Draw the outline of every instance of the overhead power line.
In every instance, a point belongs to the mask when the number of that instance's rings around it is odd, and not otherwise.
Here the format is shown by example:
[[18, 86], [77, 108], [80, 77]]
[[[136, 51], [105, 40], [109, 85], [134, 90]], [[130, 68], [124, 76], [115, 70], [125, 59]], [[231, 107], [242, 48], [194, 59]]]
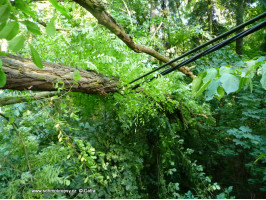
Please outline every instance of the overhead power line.
[[[234, 36], [223, 41], [217, 44], [198, 54], [176, 65], [175, 66], [161, 72], [160, 75], [165, 75], [170, 73], [175, 70], [196, 60], [217, 50], [233, 42], [238, 39], [242, 38], [248, 35], [265, 27], [266, 25], [266, 21], [264, 21], [246, 30], [239, 33]], [[145, 82], [149, 82], [156, 78], [158, 76], [155, 76], [153, 77], [147, 81], [145, 81], [132, 87], [132, 89], [134, 89], [138, 88], [141, 84]]]
[[159, 70], [175, 62], [176, 61], [181, 59], [211, 44], [219, 40], [220, 39], [225, 37], [245, 27], [246, 26], [251, 24], [265, 17], [266, 17], [266, 12], [264, 12], [256, 17], [226, 32], [207, 42], [195, 48], [180, 56], [170, 61], [155, 69], [137, 78], [130, 82], [130, 84], [135, 82], [153, 73], [154, 72]]

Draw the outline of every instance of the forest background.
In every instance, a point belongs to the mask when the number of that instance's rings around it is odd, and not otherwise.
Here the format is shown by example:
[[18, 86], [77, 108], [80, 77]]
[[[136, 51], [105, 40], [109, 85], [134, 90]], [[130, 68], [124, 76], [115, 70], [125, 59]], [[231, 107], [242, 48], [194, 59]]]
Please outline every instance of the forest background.
[[[265, 29], [260, 30], [165, 76], [158, 75], [155, 80], [143, 84], [133, 91], [131, 81], [209, 40], [246, 21], [266, 11], [265, 1], [245, 0], [149, 0], [106, 0], [43, 1], [39, 0], [0, 0], [0, 42], [1, 46], [0, 63], [0, 168], [0, 198], [260, 198], [264, 198], [266, 194], [266, 136], [265, 129], [266, 50]], [[69, 190], [87, 189], [96, 190], [91, 193], [74, 192], [70, 193], [56, 193], [32, 192], [32, 190], [60, 189]]]

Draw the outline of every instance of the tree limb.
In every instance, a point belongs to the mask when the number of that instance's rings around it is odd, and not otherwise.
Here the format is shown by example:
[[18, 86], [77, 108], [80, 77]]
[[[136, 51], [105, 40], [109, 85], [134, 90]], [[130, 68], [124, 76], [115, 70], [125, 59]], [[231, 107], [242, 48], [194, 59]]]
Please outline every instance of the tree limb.
[[[14, 96], [0, 97], [0, 106], [4, 106], [19, 103], [26, 102], [32, 99], [32, 98], [27, 95], [17, 95], [19, 96]], [[39, 100], [47, 98], [54, 96], [58, 94], [58, 92], [53, 91], [51, 92], [41, 92], [31, 94], [33, 95], [35, 100]]]
[[21, 141], [21, 142], [23, 146], [26, 159], [29, 171], [31, 174], [31, 169], [28, 155], [27, 151], [26, 146], [18, 130], [18, 126], [13, 122], [11, 123], [8, 117], [7, 118], [4, 114], [0, 113], [0, 117], [1, 116], [7, 120], [13, 127], [16, 133]]
[[[105, 7], [104, 3], [103, 3], [99, 0], [73, 0], [77, 3], [83, 7], [91, 13], [98, 21], [101, 24], [107, 28], [123, 41], [129, 48], [138, 53], [145, 53], [150, 55], [161, 61], [165, 62], [169, 62], [171, 60], [170, 59], [164, 56], [153, 49], [150, 48], [136, 43], [134, 42], [132, 37], [128, 35], [125, 31], [106, 10]], [[194, 76], [192, 72], [183, 67], [179, 68], [179, 70], [191, 78], [195, 77]], [[174, 66], [178, 63], [173, 63], [170, 65]]]

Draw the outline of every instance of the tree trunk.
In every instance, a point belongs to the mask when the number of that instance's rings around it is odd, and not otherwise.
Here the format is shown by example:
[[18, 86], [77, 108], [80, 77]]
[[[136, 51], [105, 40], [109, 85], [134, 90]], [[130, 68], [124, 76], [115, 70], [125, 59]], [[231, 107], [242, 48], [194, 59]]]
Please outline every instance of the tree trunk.
[[[243, 19], [245, 7], [245, 0], [237, 0], [236, 11], [236, 24], [237, 26], [243, 23]], [[243, 53], [243, 38], [239, 38], [241, 39], [236, 40], [236, 53], [240, 55], [244, 54]], [[239, 33], [243, 31], [244, 29], [245, 28], [238, 30], [237, 33]]]
[[209, 27], [210, 34], [213, 34], [213, 0], [208, 0], [208, 8], [209, 6], [208, 13]]
[[5, 73], [7, 77], [7, 82], [3, 89], [25, 90], [26, 89], [38, 91], [56, 91], [59, 89], [54, 87], [57, 83], [63, 88], [70, 91], [77, 92], [81, 92], [91, 94], [98, 94], [107, 95], [108, 92], [115, 92], [117, 89], [118, 81], [113, 78], [109, 78], [93, 71], [87, 71], [79, 68], [79, 73], [81, 77], [80, 81], [73, 80], [73, 73], [76, 69], [73, 67], [45, 62], [43, 62], [44, 68], [40, 69], [29, 59], [11, 55], [6, 56], [0, 56], [1, 61], [2, 60], [3, 64], [2, 68]]

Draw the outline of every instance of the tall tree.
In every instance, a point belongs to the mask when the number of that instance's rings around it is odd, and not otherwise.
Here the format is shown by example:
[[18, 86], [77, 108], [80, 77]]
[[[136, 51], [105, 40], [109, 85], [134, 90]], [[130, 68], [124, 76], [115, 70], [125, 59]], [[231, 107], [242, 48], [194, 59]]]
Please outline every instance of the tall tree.
[[[238, 25], [242, 24], [244, 19], [243, 20], [246, 4], [247, 3], [246, 0], [236, 0], [235, 10], [236, 16], [235, 14], [236, 20], [236, 25]], [[243, 53], [243, 38], [239, 38], [241, 39], [236, 40], [236, 52], [237, 54], [242, 55]], [[244, 30], [244, 28], [239, 30], [236, 32], [238, 33]]]

